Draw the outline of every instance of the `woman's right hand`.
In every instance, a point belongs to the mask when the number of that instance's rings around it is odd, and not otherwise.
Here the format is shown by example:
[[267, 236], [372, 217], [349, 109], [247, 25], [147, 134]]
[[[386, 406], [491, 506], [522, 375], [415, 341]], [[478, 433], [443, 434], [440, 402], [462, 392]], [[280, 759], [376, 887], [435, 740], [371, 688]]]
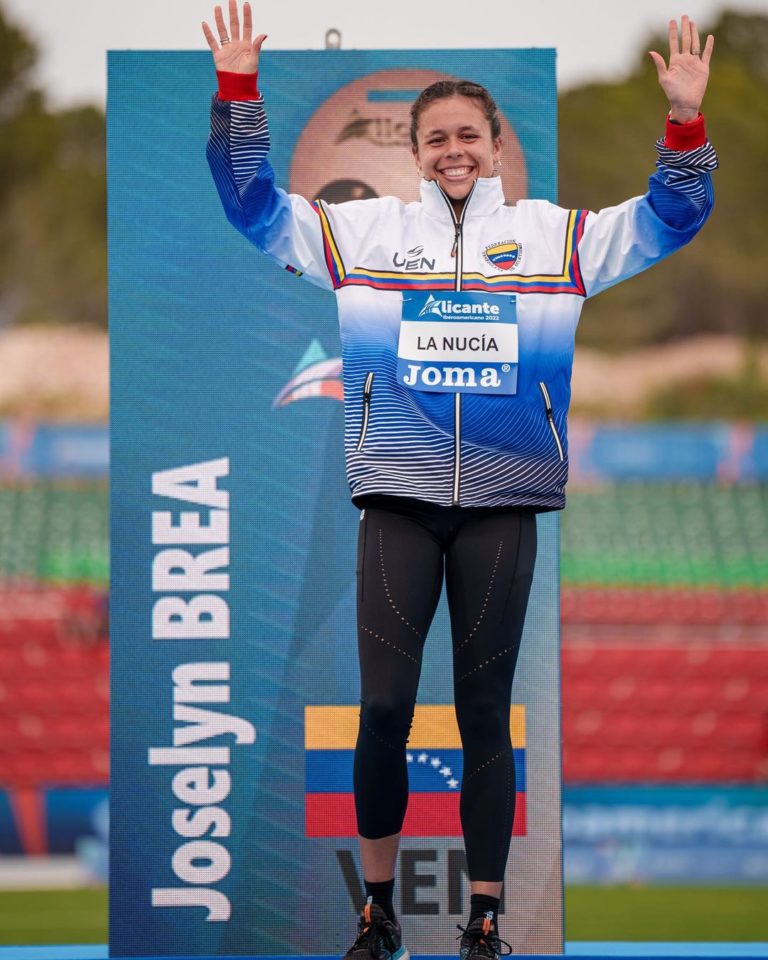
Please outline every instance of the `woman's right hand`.
[[246, 1], [243, 6], [242, 37], [240, 26], [237, 0], [229, 0], [229, 11], [230, 27], [228, 33], [221, 6], [216, 6], [214, 12], [218, 40], [206, 21], [202, 25], [203, 31], [213, 55], [216, 71], [250, 74], [257, 72], [261, 47], [267, 34], [260, 34], [252, 41], [252, 18], [250, 4]]

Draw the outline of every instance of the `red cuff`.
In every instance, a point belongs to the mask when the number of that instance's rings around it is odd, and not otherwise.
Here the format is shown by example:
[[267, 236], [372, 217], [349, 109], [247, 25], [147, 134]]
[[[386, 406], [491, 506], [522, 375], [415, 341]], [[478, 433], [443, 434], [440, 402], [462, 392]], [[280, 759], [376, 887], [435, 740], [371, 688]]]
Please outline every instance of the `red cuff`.
[[257, 73], [242, 73], [217, 71], [218, 89], [218, 98], [223, 101], [253, 101], [259, 99], [259, 93], [257, 87]]
[[707, 140], [703, 115], [699, 113], [698, 117], [694, 120], [684, 124], [672, 122], [668, 117], [666, 123], [665, 146], [673, 150], [686, 151], [695, 149], [705, 144]]

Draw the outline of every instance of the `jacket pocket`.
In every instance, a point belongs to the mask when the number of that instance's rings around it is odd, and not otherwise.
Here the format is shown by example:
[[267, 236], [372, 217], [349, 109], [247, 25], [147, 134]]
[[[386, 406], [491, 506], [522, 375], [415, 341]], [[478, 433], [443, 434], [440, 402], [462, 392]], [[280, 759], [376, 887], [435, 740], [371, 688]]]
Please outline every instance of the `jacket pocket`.
[[363, 392], [363, 412], [359, 437], [356, 448], [357, 452], [361, 450], [364, 444], [369, 425], [371, 400], [374, 377], [374, 371], [367, 374], [364, 385]]
[[547, 421], [556, 446], [559, 459], [561, 462], [565, 460], [563, 446], [555, 424], [550, 396], [545, 382], [539, 382], [539, 386], [544, 402]]

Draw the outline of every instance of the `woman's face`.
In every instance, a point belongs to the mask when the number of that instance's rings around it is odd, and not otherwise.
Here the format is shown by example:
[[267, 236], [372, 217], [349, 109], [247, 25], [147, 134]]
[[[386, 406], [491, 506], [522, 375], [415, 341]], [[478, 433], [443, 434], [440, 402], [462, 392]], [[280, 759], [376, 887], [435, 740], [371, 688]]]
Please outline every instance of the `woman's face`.
[[475, 99], [457, 95], [435, 101], [425, 108], [420, 115], [417, 131], [417, 146], [413, 150], [417, 166], [425, 179], [435, 180], [450, 199], [460, 201], [466, 198], [478, 177], [491, 177], [501, 154], [501, 139], [492, 140], [490, 124]]

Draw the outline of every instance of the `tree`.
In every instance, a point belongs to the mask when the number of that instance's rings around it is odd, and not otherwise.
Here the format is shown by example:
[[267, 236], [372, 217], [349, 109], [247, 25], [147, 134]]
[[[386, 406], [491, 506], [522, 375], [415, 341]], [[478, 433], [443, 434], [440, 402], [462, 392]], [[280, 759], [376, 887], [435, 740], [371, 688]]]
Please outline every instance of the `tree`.
[[37, 55], [33, 43], [5, 19], [0, 7], [0, 210], [0, 323], [61, 322], [106, 326], [106, 212], [105, 123], [103, 113], [92, 106], [56, 112], [49, 111], [41, 93], [30, 85], [30, 74]]
[[[714, 175], [716, 202], [712, 217], [693, 243], [656, 268], [603, 294], [586, 307], [579, 342], [607, 349], [619, 349], [680, 338], [707, 331], [766, 337], [768, 328], [765, 318], [765, 276], [768, 259], [768, 196], [762, 186], [768, 164], [768, 17], [727, 12], [710, 32], [717, 36], [710, 84], [703, 107], [707, 120], [707, 128], [720, 157], [720, 168]], [[645, 53], [635, 72], [624, 82], [586, 86], [563, 94], [560, 103], [560, 202], [566, 206], [588, 205], [592, 210], [611, 205], [642, 191], [652, 157], [651, 145], [661, 131], [665, 101], [655, 81], [655, 69]], [[666, 39], [652, 38], [645, 49], [665, 50]]]

